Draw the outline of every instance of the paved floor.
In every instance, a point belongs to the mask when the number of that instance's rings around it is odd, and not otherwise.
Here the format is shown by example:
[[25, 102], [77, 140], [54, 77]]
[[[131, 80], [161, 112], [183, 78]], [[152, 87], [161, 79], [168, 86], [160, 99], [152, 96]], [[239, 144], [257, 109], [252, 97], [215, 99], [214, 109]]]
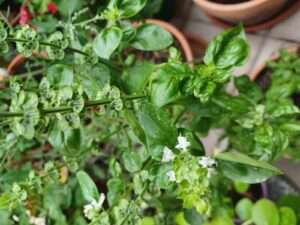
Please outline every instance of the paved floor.
[[[262, 64], [272, 56], [272, 55], [277, 53], [279, 49], [295, 45], [300, 42], [300, 10], [298, 12], [286, 20], [271, 29], [249, 34], [247, 36], [252, 47], [251, 55], [247, 64], [239, 70], [235, 71], [237, 75], [245, 74], [250, 74], [256, 67]], [[212, 24], [208, 17], [201, 11], [201, 9], [190, 0], [183, 0], [182, 13], [185, 19], [180, 19], [175, 23], [184, 31], [195, 34], [208, 42], [217, 34], [223, 30], [223, 29]], [[293, 163], [288, 160], [284, 160], [278, 164], [288, 175], [294, 181], [300, 186], [300, 163]], [[207, 141], [212, 143], [205, 143], [209, 146], [211, 146], [213, 141], [209, 140]]]

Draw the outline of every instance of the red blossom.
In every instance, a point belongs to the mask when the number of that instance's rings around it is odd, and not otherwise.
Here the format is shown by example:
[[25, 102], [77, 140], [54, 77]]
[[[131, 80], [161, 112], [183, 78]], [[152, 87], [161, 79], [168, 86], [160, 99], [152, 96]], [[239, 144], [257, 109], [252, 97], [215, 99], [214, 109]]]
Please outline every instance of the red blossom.
[[19, 24], [22, 25], [28, 24], [29, 21], [33, 18], [31, 13], [30, 12], [28, 7], [26, 6], [22, 6], [20, 9], [20, 15]]
[[53, 13], [51, 14], [56, 14], [58, 10], [58, 9], [57, 5], [53, 2], [50, 2], [48, 5], [48, 12]]

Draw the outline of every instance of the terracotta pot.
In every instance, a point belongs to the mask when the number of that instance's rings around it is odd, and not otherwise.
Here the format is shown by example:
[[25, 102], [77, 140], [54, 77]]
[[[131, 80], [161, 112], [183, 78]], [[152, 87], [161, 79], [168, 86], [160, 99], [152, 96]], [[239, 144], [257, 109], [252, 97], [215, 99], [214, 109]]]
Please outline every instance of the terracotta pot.
[[[299, 11], [300, 7], [300, 1], [298, 0], [291, 0], [291, 2], [287, 4], [287, 6], [278, 13], [271, 18], [265, 21], [251, 25], [249, 25], [245, 26], [246, 33], [247, 32], [256, 32], [262, 30], [269, 29], [278, 24], [289, 18], [291, 16]], [[217, 18], [209, 15], [210, 20], [216, 25], [225, 29], [231, 28], [237, 25]]]
[[146, 23], [159, 25], [160, 26], [167, 30], [167, 31], [171, 33], [178, 42], [180, 45], [183, 52], [185, 56], [186, 61], [191, 62], [195, 59], [194, 58], [192, 50], [190, 45], [183, 33], [173, 25], [167, 22], [155, 19], [150, 19], [146, 20]]
[[184, 33], [184, 34], [187, 39], [189, 43], [192, 48], [193, 53], [195, 58], [195, 60], [201, 60], [198, 62], [202, 62], [202, 60], [208, 45], [208, 43], [205, 39], [198, 35], [193, 33], [187, 32]]
[[[255, 81], [259, 76], [261, 76], [266, 69], [267, 65], [267, 62], [263, 64], [258, 66], [250, 75], [251, 80]], [[300, 46], [292, 46], [288, 48], [287, 47], [287, 51], [292, 52], [290, 53], [294, 53], [298, 51], [299, 51], [300, 47]], [[271, 61], [279, 59], [280, 56], [277, 52], [275, 55], [271, 56], [271, 58], [267, 61]]]
[[218, 3], [207, 0], [194, 0], [206, 13], [210, 15], [228, 22], [237, 23], [242, 22], [247, 25], [251, 24], [255, 24], [268, 19], [273, 16], [277, 13], [287, 4], [288, 0], [252, 0], [240, 3], [232, 4], [226, 4]]

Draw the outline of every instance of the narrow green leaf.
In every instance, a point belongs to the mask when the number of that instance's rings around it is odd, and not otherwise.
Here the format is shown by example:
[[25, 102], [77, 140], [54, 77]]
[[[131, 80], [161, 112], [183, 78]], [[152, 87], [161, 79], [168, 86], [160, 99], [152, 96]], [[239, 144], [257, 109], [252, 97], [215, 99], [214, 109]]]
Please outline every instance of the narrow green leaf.
[[219, 153], [214, 157], [217, 158], [217, 159], [229, 162], [242, 164], [251, 166], [263, 169], [269, 170], [277, 174], [281, 174], [282, 172], [277, 168], [265, 162], [256, 160], [244, 154], [240, 153], [236, 151], [230, 151], [228, 152]]

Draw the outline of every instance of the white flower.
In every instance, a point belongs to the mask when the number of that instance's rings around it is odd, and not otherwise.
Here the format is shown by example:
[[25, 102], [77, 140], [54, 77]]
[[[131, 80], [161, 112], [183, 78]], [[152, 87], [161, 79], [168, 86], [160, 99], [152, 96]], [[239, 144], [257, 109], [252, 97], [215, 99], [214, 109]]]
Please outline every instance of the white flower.
[[216, 162], [213, 158], [204, 156], [200, 158], [198, 162], [201, 166], [205, 168], [209, 168], [215, 166], [216, 164]]
[[43, 217], [36, 217], [30, 216], [29, 223], [33, 225], [46, 225], [46, 219]]
[[84, 210], [83, 210], [85, 217], [91, 220], [92, 220], [92, 219], [95, 215], [96, 214], [102, 209], [102, 206], [105, 199], [105, 195], [102, 193], [101, 193], [98, 201], [97, 201], [93, 199], [92, 202], [84, 206]]
[[19, 217], [17, 215], [13, 215], [12, 218], [15, 222], [19, 222]]
[[207, 168], [207, 177], [210, 178], [214, 175], [216, 171], [215, 170], [214, 168]]
[[178, 138], [177, 136], [177, 141], [178, 141], [177, 145], [175, 147], [178, 149], [180, 149], [184, 151], [187, 151], [187, 149], [190, 145], [190, 143], [187, 139], [186, 137], [180, 136]]
[[176, 181], [176, 176], [174, 171], [172, 169], [170, 172], [169, 170], [166, 174], [169, 180], [173, 182]]
[[36, 217], [32, 216], [30, 211], [28, 210], [26, 210], [26, 213], [29, 217], [29, 223], [32, 225], [46, 225], [46, 218], [44, 217]]
[[163, 151], [163, 155], [162, 162], [169, 162], [174, 160], [175, 156], [173, 152], [168, 147], [164, 147]]

